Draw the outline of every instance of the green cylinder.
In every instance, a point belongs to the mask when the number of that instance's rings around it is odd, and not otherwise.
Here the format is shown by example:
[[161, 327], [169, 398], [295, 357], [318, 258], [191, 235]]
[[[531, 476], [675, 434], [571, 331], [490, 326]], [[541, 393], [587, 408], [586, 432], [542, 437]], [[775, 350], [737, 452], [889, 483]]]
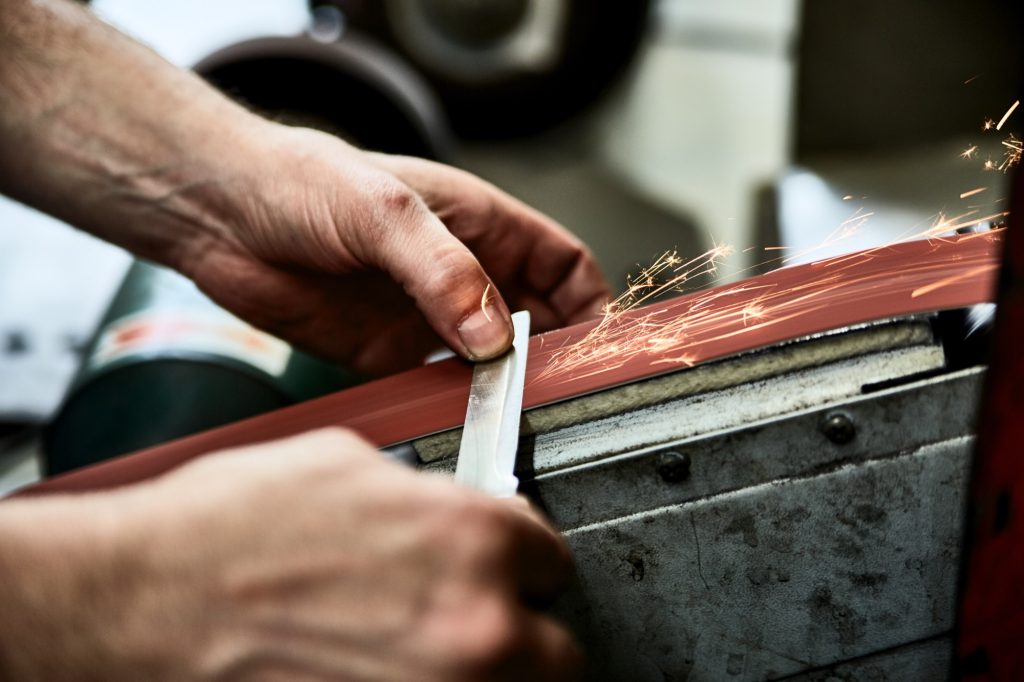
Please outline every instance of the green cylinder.
[[45, 444], [47, 474], [56, 474], [162, 442], [249, 417], [356, 384], [355, 374], [292, 349], [287, 343], [254, 328], [215, 305], [187, 279], [170, 270], [137, 260], [130, 268], [86, 352], [85, 359], [47, 433]]

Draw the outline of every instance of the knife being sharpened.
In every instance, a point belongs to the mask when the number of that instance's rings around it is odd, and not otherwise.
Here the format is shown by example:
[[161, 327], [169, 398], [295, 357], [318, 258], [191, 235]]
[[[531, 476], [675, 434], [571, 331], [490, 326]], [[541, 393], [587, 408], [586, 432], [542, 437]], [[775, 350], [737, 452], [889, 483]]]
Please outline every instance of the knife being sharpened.
[[526, 310], [512, 314], [514, 337], [512, 349], [502, 357], [475, 365], [472, 376], [466, 418], [461, 440], [455, 476], [455, 481], [497, 497], [509, 497], [515, 495], [518, 485], [514, 470], [518, 444], [529, 339], [530, 315]]

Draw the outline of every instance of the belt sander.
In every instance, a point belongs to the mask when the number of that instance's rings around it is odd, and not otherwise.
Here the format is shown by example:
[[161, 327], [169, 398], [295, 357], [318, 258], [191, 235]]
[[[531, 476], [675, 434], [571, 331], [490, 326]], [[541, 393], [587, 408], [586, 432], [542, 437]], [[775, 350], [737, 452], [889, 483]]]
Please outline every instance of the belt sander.
[[[963, 309], [993, 301], [1003, 230], [897, 244], [774, 272], [623, 313], [614, 318], [531, 337], [515, 471], [521, 487], [564, 532], [576, 555], [579, 581], [557, 608], [588, 648], [591, 678], [617, 680], [894, 678], [939, 679], [949, 669], [968, 476], [973, 448], [975, 415], [985, 372], [982, 356], [964, 345]], [[22, 494], [93, 489], [120, 485], [158, 474], [202, 453], [334, 424], [355, 428], [382, 447], [430, 471], [455, 472], [473, 367], [453, 358], [49, 479]]]

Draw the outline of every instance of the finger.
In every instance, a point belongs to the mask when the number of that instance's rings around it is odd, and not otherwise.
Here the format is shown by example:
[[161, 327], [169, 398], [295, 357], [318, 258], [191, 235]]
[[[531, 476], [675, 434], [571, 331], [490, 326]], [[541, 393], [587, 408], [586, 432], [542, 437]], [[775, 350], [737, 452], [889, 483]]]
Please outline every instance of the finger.
[[378, 189], [376, 196], [377, 214], [372, 218], [379, 224], [365, 231], [376, 237], [363, 244], [372, 262], [391, 276], [412, 297], [432, 328], [453, 350], [472, 360], [490, 359], [510, 348], [513, 334], [508, 308], [495, 287], [469, 249], [451, 234], [444, 225], [409, 188], [394, 182]]
[[536, 291], [544, 294], [552, 308], [560, 317], [563, 323], [582, 321], [599, 312], [601, 306], [610, 297], [610, 290], [593, 256], [583, 244], [574, 239], [570, 240], [563, 239], [554, 229], [549, 226], [540, 232], [527, 261], [526, 276], [528, 285]]
[[[534, 291], [559, 317], [558, 324], [580, 321], [600, 312], [601, 306], [610, 295], [610, 290], [591, 252], [575, 237], [553, 220], [495, 187], [465, 172], [418, 159], [373, 155], [374, 162], [389, 169], [423, 196], [432, 210], [440, 215], [453, 234], [469, 245], [491, 275], [501, 282], [513, 276], [524, 289], [524, 296]], [[516, 307], [529, 307], [517, 298]], [[556, 325], [538, 325], [537, 329], [547, 329]]]
[[577, 680], [582, 676], [584, 660], [582, 649], [566, 628], [548, 616], [527, 610], [521, 617], [522, 626], [523, 654], [498, 679], [546, 681], [557, 682]]
[[410, 315], [396, 318], [387, 322], [375, 332], [378, 336], [374, 338], [372, 343], [365, 343], [356, 351], [351, 360], [352, 366], [371, 376], [380, 376], [395, 372], [420, 366], [428, 355], [442, 345], [437, 336], [424, 318]]
[[520, 498], [514, 498], [505, 504], [506, 511], [514, 518], [513, 542], [510, 547], [510, 557], [517, 593], [526, 605], [536, 608], [545, 608], [556, 600], [569, 584], [574, 568], [571, 552], [564, 540], [533, 507]]

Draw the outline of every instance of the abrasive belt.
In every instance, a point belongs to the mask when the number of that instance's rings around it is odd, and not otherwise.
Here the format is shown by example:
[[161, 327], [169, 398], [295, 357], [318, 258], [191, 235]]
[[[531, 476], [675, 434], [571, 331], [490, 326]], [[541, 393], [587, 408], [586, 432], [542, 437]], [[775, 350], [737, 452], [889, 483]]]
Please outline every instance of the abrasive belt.
[[[886, 318], [959, 308], [992, 300], [1002, 241], [1002, 229], [985, 232], [904, 242], [806, 264], [782, 268], [757, 277], [685, 295], [606, 318], [532, 337], [524, 398], [524, 409], [541, 406], [728, 356], [833, 329]], [[19, 494], [98, 489], [127, 484], [155, 476], [199, 455], [221, 449], [271, 440], [321, 427], [338, 426], [350, 427], [381, 447], [461, 426], [465, 414], [472, 367], [457, 358], [428, 365], [297, 405], [153, 447], [43, 481]]]

